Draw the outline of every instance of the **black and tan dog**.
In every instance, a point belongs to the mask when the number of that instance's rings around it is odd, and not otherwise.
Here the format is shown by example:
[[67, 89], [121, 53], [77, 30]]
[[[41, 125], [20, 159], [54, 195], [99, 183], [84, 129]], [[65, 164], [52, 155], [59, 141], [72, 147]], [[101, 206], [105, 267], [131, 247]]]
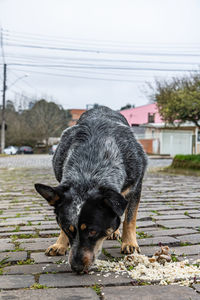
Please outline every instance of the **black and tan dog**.
[[87, 271], [94, 261], [102, 246], [103, 241], [109, 237], [117, 238], [119, 234], [120, 217], [125, 213], [125, 218], [123, 224], [123, 228], [121, 252], [126, 254], [133, 253], [135, 249], [139, 251], [138, 244], [136, 238], [136, 217], [141, 193], [142, 181], [147, 163], [147, 159], [141, 146], [136, 140], [131, 129], [126, 120], [122, 115], [106, 107], [100, 107], [88, 111], [83, 114], [76, 125], [65, 130], [62, 135], [60, 143], [53, 158], [53, 166], [56, 178], [60, 184], [56, 187], [52, 187], [41, 184], [36, 184], [35, 187], [39, 194], [43, 196], [55, 209], [56, 218], [61, 230], [60, 236], [55, 244], [49, 247], [46, 251], [46, 255], [64, 255], [70, 243], [69, 260], [72, 270], [78, 272]]

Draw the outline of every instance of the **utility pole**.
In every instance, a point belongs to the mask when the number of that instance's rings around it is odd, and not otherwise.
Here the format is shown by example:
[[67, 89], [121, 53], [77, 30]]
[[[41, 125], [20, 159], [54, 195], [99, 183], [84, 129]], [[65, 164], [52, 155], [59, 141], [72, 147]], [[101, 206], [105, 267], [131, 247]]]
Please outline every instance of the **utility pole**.
[[2, 154], [5, 147], [5, 111], [6, 95], [6, 80], [7, 70], [7, 66], [4, 62], [3, 77], [3, 89], [2, 106], [2, 114], [1, 131], [1, 152]]

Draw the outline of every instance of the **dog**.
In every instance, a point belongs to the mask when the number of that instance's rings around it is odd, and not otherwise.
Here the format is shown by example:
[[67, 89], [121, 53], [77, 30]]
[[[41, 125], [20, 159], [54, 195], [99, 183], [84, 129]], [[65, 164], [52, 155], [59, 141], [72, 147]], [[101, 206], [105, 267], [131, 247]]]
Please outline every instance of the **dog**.
[[108, 238], [115, 239], [119, 237], [119, 228], [121, 220], [121, 216], [125, 213], [123, 227], [121, 253], [128, 254], [140, 251], [136, 238], [136, 221], [138, 206], [139, 205], [143, 178], [147, 164], [147, 157], [142, 147], [136, 140], [132, 130], [126, 120], [121, 114], [103, 106], [87, 111], [81, 116], [76, 125], [66, 129], [62, 134], [61, 139], [53, 158], [53, 167], [56, 179], [60, 183], [55, 187], [47, 186], [39, 183], [35, 185], [37, 192], [48, 201], [49, 204], [54, 207], [57, 222], [61, 229], [57, 242], [46, 250], [46, 254], [51, 256], [58, 255], [64, 255], [70, 245], [69, 261], [72, 271], [79, 273], [88, 271], [101, 249], [104, 240]]

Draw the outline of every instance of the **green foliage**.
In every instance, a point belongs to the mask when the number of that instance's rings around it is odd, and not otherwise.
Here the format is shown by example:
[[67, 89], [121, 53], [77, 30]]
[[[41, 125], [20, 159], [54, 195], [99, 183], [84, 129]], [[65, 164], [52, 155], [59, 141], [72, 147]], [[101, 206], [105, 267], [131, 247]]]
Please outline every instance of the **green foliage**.
[[21, 216], [21, 214], [19, 213], [17, 213], [15, 217], [16, 218], [22, 217]]
[[32, 259], [28, 259], [24, 261], [22, 260], [17, 262], [17, 265], [25, 265], [34, 264], [34, 260]]
[[149, 238], [153, 236], [143, 232], [137, 232], [138, 237], [139, 235], [138, 239], [140, 239]]
[[[7, 131], [6, 132], [6, 144], [20, 146], [25, 145], [35, 147], [37, 143], [45, 141], [47, 145], [48, 137], [59, 137], [61, 133], [68, 125], [71, 116], [69, 111], [64, 109], [60, 106], [53, 102], [48, 102], [43, 99], [37, 101], [33, 101], [32, 105], [27, 109], [16, 111], [14, 105], [11, 101], [7, 101], [6, 112], [5, 116], [6, 116]], [[0, 122], [1, 120], [1, 109], [0, 111]]]
[[23, 233], [17, 236], [18, 239], [22, 239], [37, 238], [38, 236], [38, 234], [34, 233], [36, 234], [25, 234]]
[[172, 262], [178, 262], [178, 260], [177, 256], [173, 253], [172, 255], [171, 253], [171, 258]]
[[156, 210], [151, 210], [151, 212], [156, 214], [157, 215], [162, 215]]
[[0, 260], [0, 266], [2, 266], [6, 264], [9, 258], [7, 255], [4, 259]]
[[101, 290], [99, 285], [97, 284], [96, 284], [92, 286], [92, 288], [96, 293], [97, 295], [101, 295]]
[[44, 285], [38, 284], [40, 283], [36, 283], [34, 284], [29, 288], [34, 289], [47, 289], [48, 287]]
[[20, 230], [20, 226], [18, 224], [15, 229], [14, 228], [13, 232], [19, 232]]
[[200, 170], [200, 155], [198, 154], [196, 155], [176, 155], [173, 160], [171, 167], [174, 168], [180, 168], [191, 169]]
[[200, 154], [196, 154], [198, 155], [177, 155], [176, 154], [175, 159], [185, 161], [185, 160], [189, 161], [193, 161], [200, 162]]
[[186, 246], [191, 245], [187, 242], [180, 242], [180, 246]]
[[180, 78], [174, 78], [170, 81], [156, 81], [156, 87], [155, 89], [150, 86], [153, 90], [153, 97], [155, 102], [157, 102], [158, 108], [163, 120], [169, 123], [173, 123], [178, 121], [179, 123], [189, 121], [193, 123], [200, 128], [198, 122], [200, 119], [200, 73], [196, 73]]

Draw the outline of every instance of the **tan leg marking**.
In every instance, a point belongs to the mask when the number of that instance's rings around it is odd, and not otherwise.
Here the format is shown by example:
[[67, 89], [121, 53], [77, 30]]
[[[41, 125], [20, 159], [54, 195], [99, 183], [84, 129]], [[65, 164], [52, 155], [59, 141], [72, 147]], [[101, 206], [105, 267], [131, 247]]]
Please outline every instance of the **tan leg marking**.
[[122, 192], [121, 191], [121, 195], [125, 197], [129, 192], [130, 191], [130, 187], [128, 188]]
[[139, 202], [135, 209], [131, 220], [128, 224], [127, 219], [127, 211], [126, 209], [125, 215], [125, 219], [123, 223], [122, 246], [121, 244], [121, 253], [130, 254], [130, 253], [134, 253], [135, 249], [138, 252], [140, 252], [140, 249], [137, 242], [136, 237], [136, 221]]
[[109, 240], [117, 240], [121, 237], [119, 229], [116, 230], [116, 231], [111, 234], [111, 235], [106, 238]]
[[51, 245], [45, 252], [46, 255], [50, 256], [54, 256], [65, 255], [69, 245], [69, 240], [68, 238], [62, 229], [61, 228], [61, 232], [55, 244]]

